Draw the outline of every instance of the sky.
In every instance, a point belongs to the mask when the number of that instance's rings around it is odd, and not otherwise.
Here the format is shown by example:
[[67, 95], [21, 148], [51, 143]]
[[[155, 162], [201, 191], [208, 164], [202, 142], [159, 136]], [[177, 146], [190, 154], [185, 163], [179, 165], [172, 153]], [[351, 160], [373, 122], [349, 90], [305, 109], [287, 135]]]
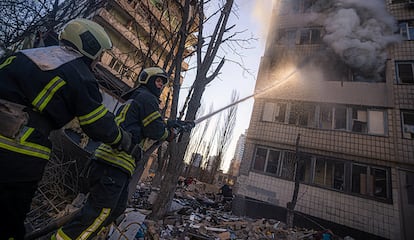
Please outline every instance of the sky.
[[[258, 39], [251, 42], [247, 49], [245, 48], [239, 50], [243, 57], [227, 52], [226, 57], [228, 60], [224, 65], [218, 78], [214, 79], [207, 87], [202, 99], [202, 103], [207, 110], [213, 103], [213, 110], [217, 110], [230, 104], [232, 90], [237, 90], [240, 99], [253, 94], [257, 75], [260, 63], [260, 59], [264, 52], [265, 40], [272, 7], [272, 0], [235, 0], [235, 5], [232, 10], [236, 10], [236, 15], [232, 15], [228, 25], [229, 26], [236, 24], [235, 31], [242, 32], [237, 38], [241, 38], [246, 39], [252, 37]], [[225, 154], [222, 169], [226, 171], [234, 154], [237, 141], [240, 135], [244, 133], [249, 124], [254, 101], [253, 97], [238, 104], [235, 127], [233, 131], [233, 135], [232, 140]], [[180, 93], [180, 100], [185, 98], [187, 94], [187, 87], [191, 86], [191, 82], [194, 78], [193, 72], [189, 72], [184, 76], [183, 89]], [[243, 62], [244, 68], [248, 68], [250, 73], [244, 72], [242, 68], [237, 64], [232, 61]]]

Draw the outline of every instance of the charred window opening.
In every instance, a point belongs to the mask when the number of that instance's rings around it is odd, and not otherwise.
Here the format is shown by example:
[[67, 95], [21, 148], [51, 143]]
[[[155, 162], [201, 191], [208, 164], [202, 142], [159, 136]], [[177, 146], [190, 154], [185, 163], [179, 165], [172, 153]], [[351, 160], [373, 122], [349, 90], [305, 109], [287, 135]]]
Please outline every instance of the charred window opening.
[[296, 42], [296, 35], [297, 29], [295, 28], [290, 28], [286, 29], [280, 29], [278, 32], [276, 42], [278, 44], [289, 45]]
[[414, 111], [403, 111], [401, 112], [402, 124], [402, 132], [403, 138], [410, 139], [414, 139]]
[[316, 1], [317, 0], [290, 0], [291, 2], [291, 12], [294, 13], [303, 13], [312, 12], [314, 11], [313, 7]]
[[398, 83], [407, 84], [414, 84], [414, 73], [413, 68], [414, 62], [396, 62], [396, 69], [397, 79]]
[[303, 44], [318, 44], [322, 43], [321, 33], [321, 29], [319, 28], [311, 28], [307, 29], [301, 29], [300, 32], [300, 38], [298, 44], [302, 45]]

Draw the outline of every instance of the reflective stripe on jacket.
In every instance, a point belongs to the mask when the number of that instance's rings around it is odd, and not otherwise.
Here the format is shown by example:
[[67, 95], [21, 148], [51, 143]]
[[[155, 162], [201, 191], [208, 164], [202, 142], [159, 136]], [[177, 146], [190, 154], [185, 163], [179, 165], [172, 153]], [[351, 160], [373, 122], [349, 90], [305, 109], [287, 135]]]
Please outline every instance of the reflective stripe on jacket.
[[[47, 126], [49, 131], [52, 129], [59, 129], [74, 118], [78, 118], [83, 131], [94, 140], [112, 145], [118, 143], [121, 138], [121, 132], [114, 120], [114, 115], [107, 110], [102, 104], [102, 99], [96, 79], [78, 52], [65, 47], [57, 46], [32, 49], [20, 51], [0, 62], [0, 95], [3, 99], [26, 106], [39, 117], [31, 116], [27, 126], [29, 130], [21, 134], [21, 138], [17, 140], [6, 138], [0, 134], [0, 182], [7, 179], [28, 180], [33, 180], [34, 171], [40, 179], [44, 168], [43, 164], [37, 164], [30, 169], [26, 167], [29, 163], [8, 158], [7, 151], [19, 154], [29, 162], [29, 157], [45, 160], [49, 159], [51, 144], [46, 136], [48, 131], [41, 131]], [[25, 179], [25, 175], [31, 175], [29, 179]], [[21, 156], [13, 154], [13, 158]], [[24, 173], [31, 170], [31, 174]]]
[[[159, 111], [159, 99], [149, 91], [145, 86], [140, 86], [135, 92], [130, 99], [121, 106], [118, 110], [115, 121], [125, 130], [132, 134], [132, 144], [141, 144], [145, 138], [155, 140], [165, 140], [168, 136], [169, 133]], [[95, 157], [99, 160], [104, 161], [125, 171], [130, 174], [132, 174], [136, 166], [133, 158], [129, 155], [112, 149], [106, 145], [102, 143], [95, 152]]]

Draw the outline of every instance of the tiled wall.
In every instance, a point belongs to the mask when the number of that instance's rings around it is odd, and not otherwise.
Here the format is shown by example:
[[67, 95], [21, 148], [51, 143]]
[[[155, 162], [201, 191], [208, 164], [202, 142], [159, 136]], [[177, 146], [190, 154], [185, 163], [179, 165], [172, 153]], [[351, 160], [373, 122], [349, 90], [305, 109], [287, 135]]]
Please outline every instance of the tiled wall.
[[[299, 189], [298, 200], [295, 210], [317, 217], [343, 225], [390, 239], [400, 239], [399, 211], [398, 207], [395, 203], [399, 201], [399, 196], [396, 191], [393, 191], [393, 200], [394, 204], [383, 203], [338, 192], [301, 184]], [[294, 187], [294, 182], [281, 179], [252, 172], [247, 175], [241, 175], [238, 180], [239, 186], [237, 193], [241, 195], [246, 196], [273, 204], [282, 207], [286, 207], [287, 202], [291, 201]], [[397, 180], [396, 171], [392, 169], [393, 189], [396, 189]]]

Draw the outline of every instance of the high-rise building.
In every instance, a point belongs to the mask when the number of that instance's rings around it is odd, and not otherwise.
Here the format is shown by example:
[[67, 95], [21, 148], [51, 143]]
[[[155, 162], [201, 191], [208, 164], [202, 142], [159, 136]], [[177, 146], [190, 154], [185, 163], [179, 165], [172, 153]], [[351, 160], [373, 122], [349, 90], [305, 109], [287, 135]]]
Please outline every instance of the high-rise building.
[[233, 159], [232, 159], [230, 164], [228, 173], [232, 176], [237, 177], [239, 174], [240, 165], [241, 163], [244, 151], [245, 141], [246, 137], [245, 134], [241, 134], [237, 142]]
[[268, 36], [265, 53], [261, 60], [256, 87], [256, 96], [249, 128], [247, 132], [245, 150], [238, 180], [238, 198], [248, 210], [252, 199], [272, 206], [279, 211], [267, 212], [283, 220], [287, 205], [292, 199], [295, 184], [294, 179], [295, 173], [300, 181], [295, 218], [302, 216], [312, 220], [342, 236], [353, 235], [358, 239], [414, 239], [414, 230], [411, 226], [414, 216], [414, 44], [414, 2], [410, 0], [323, 1], [319, 0], [276, 0], [274, 4], [272, 23]]

